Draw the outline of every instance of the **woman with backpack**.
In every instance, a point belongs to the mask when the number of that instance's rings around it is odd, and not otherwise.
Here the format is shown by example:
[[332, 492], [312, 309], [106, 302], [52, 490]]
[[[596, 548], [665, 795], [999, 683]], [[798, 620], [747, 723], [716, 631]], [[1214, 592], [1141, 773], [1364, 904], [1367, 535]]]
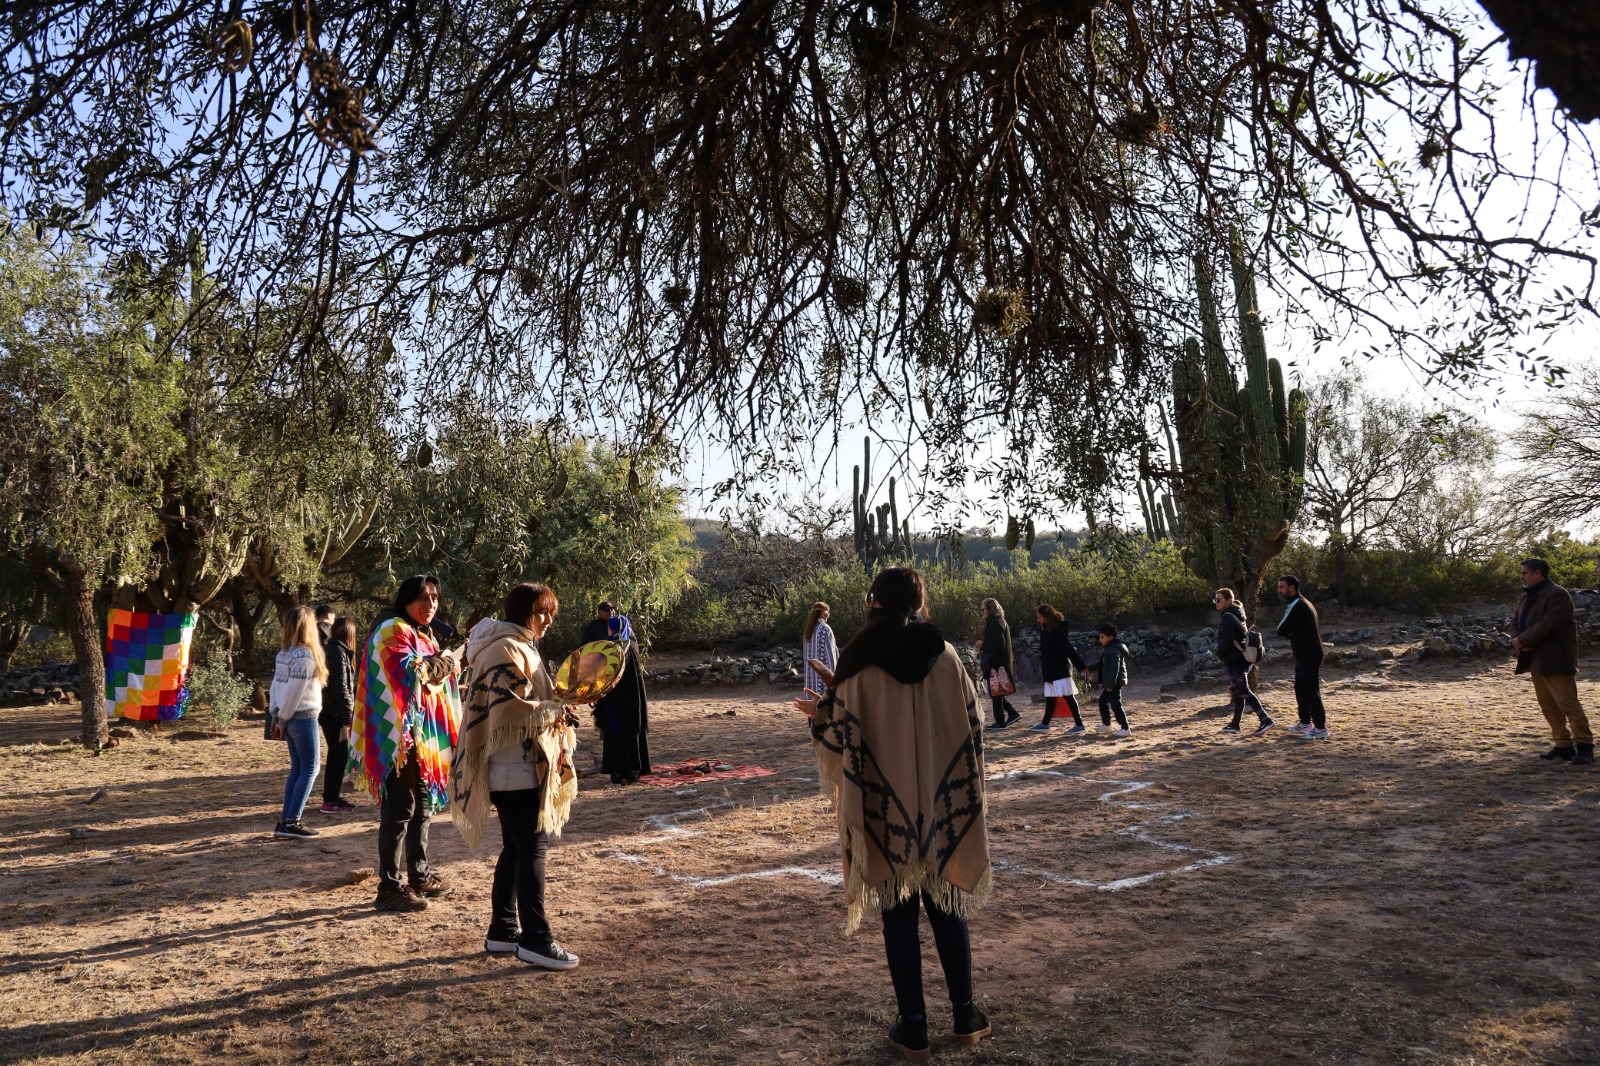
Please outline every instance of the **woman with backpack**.
[[1040, 645], [1041, 672], [1044, 682], [1045, 713], [1041, 722], [1029, 731], [1048, 732], [1052, 720], [1057, 714], [1056, 707], [1058, 699], [1064, 703], [1074, 722], [1068, 734], [1083, 734], [1085, 730], [1076, 696], [1077, 690], [1073, 677], [1074, 668], [1081, 672], [1087, 668], [1072, 644], [1065, 617], [1051, 605], [1045, 603], [1036, 610], [1041, 632]]
[[1240, 733], [1243, 709], [1247, 704], [1258, 717], [1258, 724], [1252, 735], [1260, 735], [1276, 723], [1266, 712], [1259, 698], [1249, 687], [1249, 673], [1252, 664], [1246, 659], [1244, 651], [1249, 632], [1243, 609], [1230, 588], [1222, 588], [1215, 591], [1213, 602], [1220, 614], [1215, 651], [1229, 678], [1233, 719], [1222, 730], [1226, 733]]

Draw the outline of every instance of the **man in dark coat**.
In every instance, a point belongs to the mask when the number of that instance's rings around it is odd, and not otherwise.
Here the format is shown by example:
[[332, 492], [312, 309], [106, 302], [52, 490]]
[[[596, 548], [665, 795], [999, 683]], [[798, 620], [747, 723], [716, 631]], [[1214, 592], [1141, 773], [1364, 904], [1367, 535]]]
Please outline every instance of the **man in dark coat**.
[[1313, 604], [1301, 595], [1298, 577], [1284, 574], [1277, 583], [1278, 596], [1286, 603], [1285, 611], [1275, 631], [1289, 643], [1295, 666], [1294, 688], [1299, 722], [1288, 731], [1307, 739], [1325, 739], [1329, 735], [1326, 725], [1325, 709], [1320, 691], [1320, 668], [1324, 660], [1324, 652], [1317, 610]]
[[1252, 735], [1264, 733], [1276, 723], [1265, 710], [1259, 698], [1249, 686], [1250, 664], [1244, 656], [1243, 647], [1249, 630], [1243, 609], [1231, 588], [1221, 588], [1214, 593], [1213, 603], [1220, 615], [1216, 639], [1215, 653], [1223, 665], [1229, 680], [1233, 719], [1222, 730], [1229, 733], [1240, 733], [1243, 709], [1247, 706], [1257, 715], [1258, 724]]
[[1578, 639], [1572, 597], [1566, 589], [1550, 580], [1546, 561], [1532, 557], [1521, 563], [1520, 574], [1524, 590], [1513, 618], [1513, 647], [1517, 654], [1516, 673], [1531, 673], [1536, 697], [1552, 731], [1554, 746], [1540, 758], [1583, 764], [1594, 763], [1593, 734], [1577, 695], [1576, 678]]
[[598, 605], [596, 618], [587, 623], [581, 635], [582, 644], [600, 640], [619, 640], [627, 645], [624, 671], [616, 686], [594, 706], [594, 720], [603, 737], [601, 771], [608, 774], [613, 784], [631, 784], [652, 771], [648, 749], [648, 702], [630, 620], [606, 600]]

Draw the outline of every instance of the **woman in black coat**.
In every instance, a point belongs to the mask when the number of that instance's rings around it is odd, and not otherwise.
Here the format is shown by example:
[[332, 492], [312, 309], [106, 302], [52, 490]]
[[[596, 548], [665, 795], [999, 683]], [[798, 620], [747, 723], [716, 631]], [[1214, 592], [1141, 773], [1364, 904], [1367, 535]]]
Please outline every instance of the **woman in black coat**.
[[1040, 649], [1041, 672], [1044, 683], [1045, 711], [1043, 720], [1030, 731], [1047, 732], [1055, 713], [1056, 700], [1064, 700], [1074, 723], [1067, 733], [1080, 734], [1085, 732], [1076, 698], [1076, 685], [1073, 679], [1073, 670], [1084, 671], [1087, 667], [1071, 642], [1066, 618], [1051, 605], [1045, 604], [1036, 609], [1041, 632]]
[[341, 792], [349, 754], [349, 737], [355, 699], [357, 670], [354, 660], [356, 629], [354, 620], [347, 616], [333, 622], [324, 649], [328, 675], [318, 719], [319, 726], [327, 745], [328, 753], [324, 776], [322, 813], [349, 813], [356, 807], [342, 798]]
[[[1014, 686], [1016, 675], [1011, 636], [1003, 608], [995, 598], [987, 598], [982, 602], [981, 609], [985, 622], [985, 630], [980, 646], [980, 667], [983, 685], [987, 687], [990, 671], [1004, 668]], [[992, 696], [994, 723], [992, 728], [1001, 729], [1008, 727], [1020, 718], [1020, 714], [1005, 696]]]
[[652, 772], [648, 746], [648, 703], [630, 620], [616, 611], [609, 602], [602, 602], [597, 609], [597, 616], [586, 625], [581, 638], [583, 643], [607, 639], [625, 642], [627, 647], [624, 671], [617, 685], [594, 706], [594, 721], [603, 738], [601, 771], [608, 774], [613, 784], [635, 784], [642, 775]]

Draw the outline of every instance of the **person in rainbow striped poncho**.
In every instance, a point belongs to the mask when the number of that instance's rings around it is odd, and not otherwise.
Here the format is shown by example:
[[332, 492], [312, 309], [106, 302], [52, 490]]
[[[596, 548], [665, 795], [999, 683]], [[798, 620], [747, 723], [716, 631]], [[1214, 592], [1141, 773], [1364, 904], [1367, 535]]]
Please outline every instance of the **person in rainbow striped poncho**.
[[[440, 585], [432, 575], [415, 575], [400, 583], [393, 607], [374, 625], [360, 669], [351, 738], [350, 765], [380, 807], [378, 894], [375, 903], [378, 910], [407, 912], [427, 909], [427, 898], [445, 895], [450, 889], [429, 867], [426, 855], [430, 819], [447, 804], [451, 756], [460, 727], [461, 705], [456, 682], [460, 672], [459, 656], [443, 650], [430, 626], [438, 612]], [[408, 878], [403, 886], [398, 876], [403, 842]]]

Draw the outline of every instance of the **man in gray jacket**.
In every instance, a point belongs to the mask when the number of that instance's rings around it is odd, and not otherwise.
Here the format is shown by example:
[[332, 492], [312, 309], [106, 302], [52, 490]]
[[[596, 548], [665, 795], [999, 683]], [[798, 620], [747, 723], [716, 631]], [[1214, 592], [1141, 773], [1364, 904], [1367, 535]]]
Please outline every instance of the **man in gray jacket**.
[[1512, 644], [1517, 654], [1516, 673], [1531, 673], [1536, 697], [1552, 731], [1553, 747], [1540, 758], [1583, 764], [1594, 763], [1593, 734], [1577, 695], [1576, 680], [1578, 642], [1572, 597], [1567, 590], [1549, 579], [1549, 566], [1543, 559], [1532, 558], [1522, 561], [1520, 572], [1524, 590], [1513, 617]]

